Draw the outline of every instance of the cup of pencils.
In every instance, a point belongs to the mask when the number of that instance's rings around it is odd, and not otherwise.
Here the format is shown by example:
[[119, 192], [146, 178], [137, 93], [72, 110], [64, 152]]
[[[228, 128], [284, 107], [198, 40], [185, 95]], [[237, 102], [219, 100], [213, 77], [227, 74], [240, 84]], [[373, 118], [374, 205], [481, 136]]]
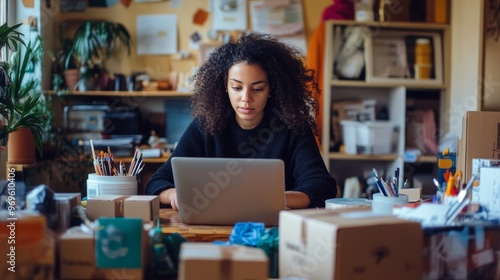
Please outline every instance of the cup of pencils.
[[408, 196], [404, 194], [399, 194], [399, 190], [401, 187], [399, 183], [399, 168], [396, 169], [395, 174], [391, 181], [387, 181], [381, 178], [378, 174], [377, 170], [374, 167], [372, 170], [372, 175], [379, 190], [378, 193], [373, 194], [372, 201], [372, 212], [382, 214], [392, 215], [394, 206], [401, 206], [408, 203]]
[[117, 163], [108, 146], [108, 152], [101, 151], [96, 154], [93, 143], [91, 139], [90, 142], [95, 173], [88, 174], [87, 185], [87, 197], [92, 197], [100, 195], [137, 195], [137, 176], [142, 170], [144, 167], [141, 150], [136, 149], [136, 150], [128, 168], [122, 159]]

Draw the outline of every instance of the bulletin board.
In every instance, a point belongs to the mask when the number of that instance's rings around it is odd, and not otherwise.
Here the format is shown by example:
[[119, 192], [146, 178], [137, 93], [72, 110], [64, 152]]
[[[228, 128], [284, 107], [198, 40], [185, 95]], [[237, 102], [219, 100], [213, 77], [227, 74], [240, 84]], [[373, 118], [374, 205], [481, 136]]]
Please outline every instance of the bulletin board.
[[[130, 33], [133, 41], [137, 39], [137, 17], [143, 15], [177, 15], [177, 42], [178, 52], [190, 55], [188, 65], [197, 64], [204, 59], [199, 57], [199, 50], [192, 45], [193, 37], [198, 37], [199, 43], [205, 45], [202, 51], [208, 46], [219, 43], [209, 39], [212, 25], [211, 0], [199, 0], [195, 1], [185, 0], [169, 0], [148, 2], [136, 1], [114, 1], [112, 6], [104, 7], [87, 7], [82, 11], [74, 12], [70, 11], [56, 13], [52, 19], [54, 23], [54, 33], [64, 37], [72, 37], [72, 33], [80, 23], [87, 19], [94, 19], [109, 20], [122, 23]], [[106, 67], [110, 72], [128, 74], [134, 71], [146, 71], [161, 76], [166, 75], [182, 62], [178, 55], [139, 55], [137, 51], [137, 44], [133, 42], [130, 57], [125, 53], [115, 55], [114, 59], [109, 59], [106, 63]], [[304, 30], [306, 38], [310, 35], [319, 23], [323, 9], [331, 4], [331, 0], [320, 0], [314, 1], [298, 0], [302, 2], [304, 22]], [[237, 36], [240, 31], [226, 31], [231, 36]], [[246, 0], [248, 12], [251, 3], [259, 0]], [[251, 29], [250, 14], [247, 18], [247, 27]], [[214, 36], [220, 38], [222, 32]]]

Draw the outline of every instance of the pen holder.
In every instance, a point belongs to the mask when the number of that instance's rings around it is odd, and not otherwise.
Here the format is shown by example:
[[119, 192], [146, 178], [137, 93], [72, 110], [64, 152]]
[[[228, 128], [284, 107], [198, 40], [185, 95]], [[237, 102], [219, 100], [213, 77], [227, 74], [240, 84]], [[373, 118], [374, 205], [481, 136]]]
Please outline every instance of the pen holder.
[[392, 215], [393, 213], [393, 207], [396, 206], [400, 206], [405, 204], [408, 203], [408, 196], [400, 193], [398, 197], [389, 197], [385, 196], [381, 193], [375, 193], [373, 195], [372, 208], [372, 212], [381, 214], [385, 214]]
[[92, 173], [88, 174], [87, 185], [87, 198], [92, 197], [100, 195], [137, 195], [138, 189], [137, 179], [136, 176], [103, 176]]

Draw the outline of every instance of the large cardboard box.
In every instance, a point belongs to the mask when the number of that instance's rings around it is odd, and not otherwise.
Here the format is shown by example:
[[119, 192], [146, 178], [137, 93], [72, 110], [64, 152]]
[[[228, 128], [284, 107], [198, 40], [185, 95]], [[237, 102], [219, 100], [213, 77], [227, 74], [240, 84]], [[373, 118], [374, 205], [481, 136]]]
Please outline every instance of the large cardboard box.
[[262, 249], [242, 246], [223, 246], [214, 244], [185, 242], [181, 244], [179, 271], [179, 280], [196, 280], [200, 279], [209, 280], [229, 279], [234, 280], [268, 280], [268, 269], [269, 261], [265, 253]]
[[457, 158], [457, 170], [462, 170], [464, 177], [464, 181], [468, 182], [472, 175], [473, 158], [485, 158], [496, 159], [500, 158], [500, 112], [470, 111], [465, 113], [462, 124], [462, 133], [458, 143]]
[[419, 223], [401, 219], [394, 216], [383, 216], [367, 211], [342, 211], [326, 209], [286, 210], [280, 213], [279, 260], [280, 278], [299, 277], [310, 279], [422, 279], [422, 254], [423, 234]]

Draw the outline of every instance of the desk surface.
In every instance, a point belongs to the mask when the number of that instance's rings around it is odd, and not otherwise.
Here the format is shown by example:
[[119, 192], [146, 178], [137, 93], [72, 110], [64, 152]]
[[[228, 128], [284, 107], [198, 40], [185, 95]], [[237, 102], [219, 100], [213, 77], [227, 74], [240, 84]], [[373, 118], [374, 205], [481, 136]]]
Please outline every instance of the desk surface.
[[188, 225], [180, 222], [179, 213], [175, 211], [170, 208], [161, 208], [160, 211], [160, 222], [162, 229], [162, 233], [172, 233], [177, 232], [189, 241], [196, 242], [212, 242], [216, 240], [224, 241], [228, 240], [234, 226], [219, 226], [197, 225]]

